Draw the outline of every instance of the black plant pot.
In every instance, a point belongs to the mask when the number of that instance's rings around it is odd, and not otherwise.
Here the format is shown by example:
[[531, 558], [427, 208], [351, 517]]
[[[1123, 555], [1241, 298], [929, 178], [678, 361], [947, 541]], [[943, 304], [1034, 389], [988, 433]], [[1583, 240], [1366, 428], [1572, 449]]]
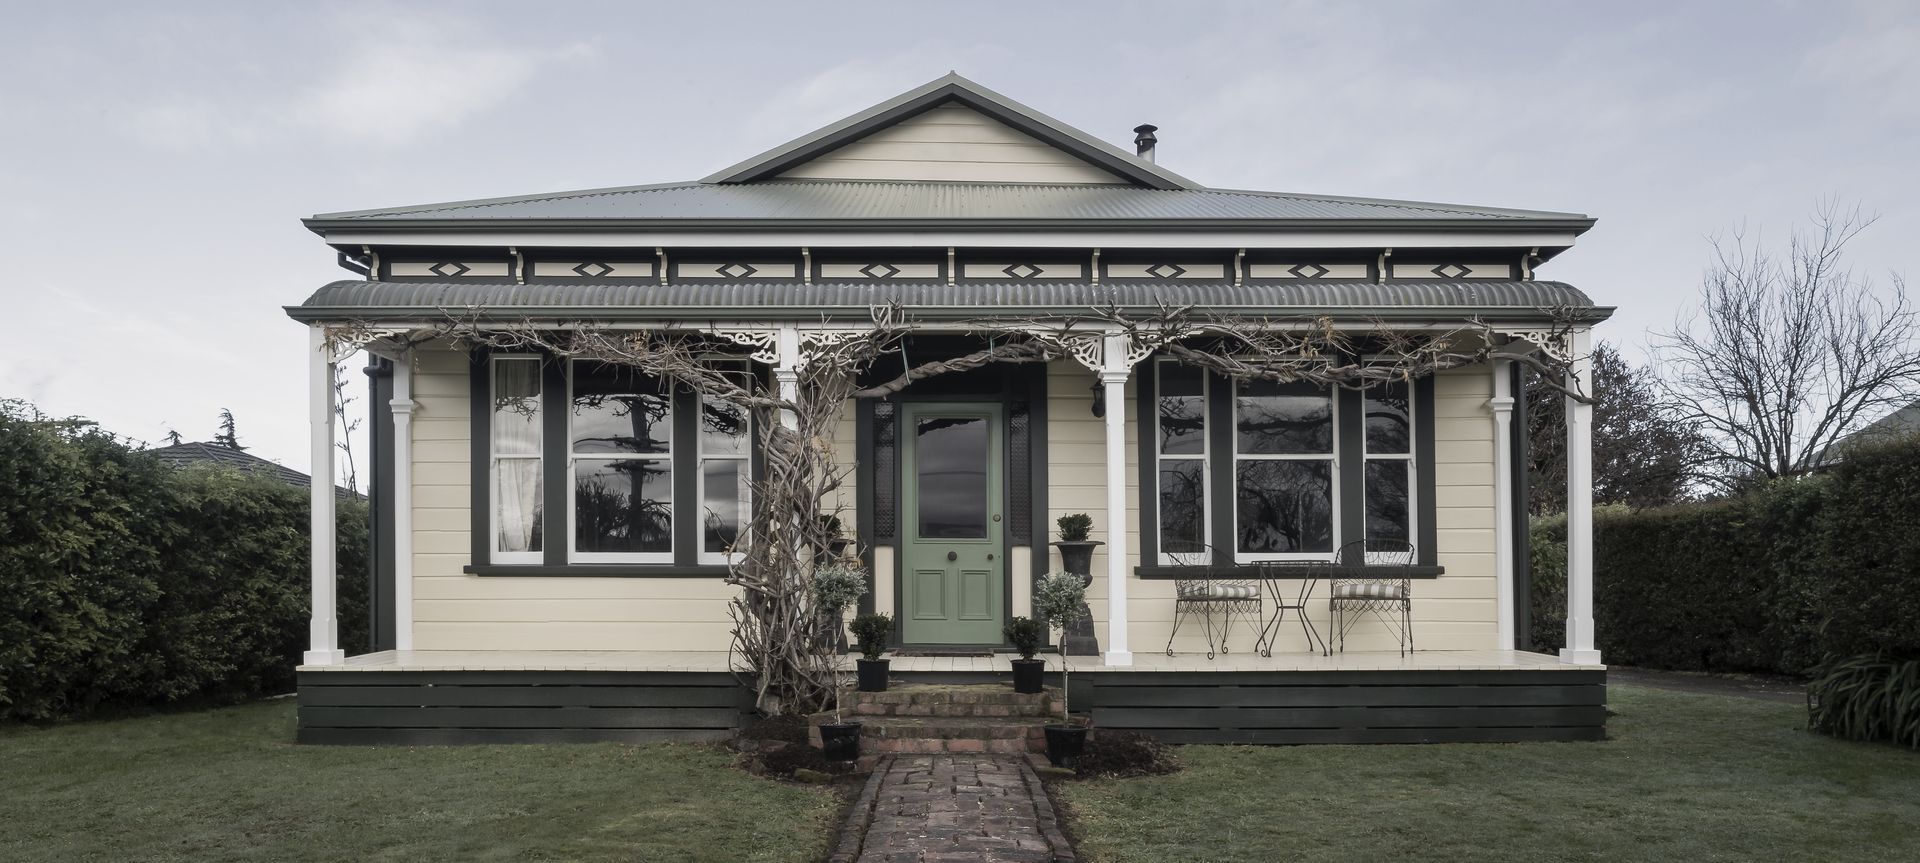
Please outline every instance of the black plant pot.
[[870, 660], [864, 658], [857, 661], [857, 674], [858, 690], [864, 692], [883, 692], [887, 690], [890, 661], [886, 659]]
[[1045, 662], [1038, 659], [1016, 659], [1011, 661], [1013, 672], [1014, 688], [1017, 693], [1033, 694], [1044, 692], [1043, 677]]
[[1081, 575], [1090, 580], [1091, 568], [1091, 558], [1095, 548], [1103, 544], [1099, 541], [1078, 541], [1072, 542], [1062, 541], [1053, 543], [1060, 553], [1063, 570], [1069, 573]]
[[1088, 733], [1088, 727], [1077, 725], [1049, 725], [1044, 728], [1047, 746], [1046, 755], [1053, 766], [1071, 769], [1075, 767], [1084, 749]]
[[832, 762], [851, 762], [857, 760], [859, 752], [859, 739], [861, 727], [859, 723], [825, 723], [819, 727], [822, 743], [822, 751], [826, 760]]

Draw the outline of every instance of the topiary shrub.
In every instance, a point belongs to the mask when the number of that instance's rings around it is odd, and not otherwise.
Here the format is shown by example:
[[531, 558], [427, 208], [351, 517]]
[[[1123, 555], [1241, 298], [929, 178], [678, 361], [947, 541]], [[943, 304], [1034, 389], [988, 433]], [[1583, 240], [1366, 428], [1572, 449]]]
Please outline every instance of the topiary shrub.
[[868, 661], [879, 660], [886, 649], [892, 632], [893, 622], [890, 615], [883, 613], [870, 613], [857, 616], [851, 624], [851, 629], [863, 655]]
[[1010, 643], [1018, 652], [1022, 659], [1032, 660], [1045, 640], [1046, 628], [1042, 621], [1024, 616], [1017, 616], [1010, 619], [1003, 628], [1003, 633]]
[[1060, 516], [1056, 521], [1060, 542], [1083, 542], [1088, 540], [1092, 525], [1092, 518], [1084, 512]]

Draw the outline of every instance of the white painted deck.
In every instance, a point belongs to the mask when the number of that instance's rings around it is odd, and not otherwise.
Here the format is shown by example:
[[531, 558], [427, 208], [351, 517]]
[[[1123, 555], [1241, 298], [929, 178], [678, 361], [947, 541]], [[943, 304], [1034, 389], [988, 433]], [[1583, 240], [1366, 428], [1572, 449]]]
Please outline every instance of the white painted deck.
[[[1405, 656], [1392, 652], [1352, 652], [1325, 657], [1316, 653], [1224, 654], [1210, 660], [1203, 654], [1136, 653], [1131, 666], [1105, 666], [1099, 657], [1071, 657], [1071, 670], [1119, 672], [1400, 671], [1604, 670], [1605, 665], [1569, 663], [1548, 655], [1512, 650], [1468, 650], [1464, 651], [1421, 651]], [[590, 651], [384, 651], [350, 657], [342, 664], [300, 666], [299, 671], [579, 671], [666, 672], [729, 672], [726, 652]], [[892, 672], [1010, 672], [1011, 653], [988, 656], [890, 656]], [[1057, 655], [1042, 654], [1049, 670], [1058, 670], [1061, 658]], [[855, 655], [845, 657], [845, 669], [852, 671]]]

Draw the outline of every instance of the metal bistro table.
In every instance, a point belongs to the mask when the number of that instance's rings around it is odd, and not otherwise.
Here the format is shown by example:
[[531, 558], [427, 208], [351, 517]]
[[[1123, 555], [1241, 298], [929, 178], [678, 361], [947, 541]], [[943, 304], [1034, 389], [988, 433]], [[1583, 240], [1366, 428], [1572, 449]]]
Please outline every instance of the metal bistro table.
[[[1257, 566], [1257, 577], [1263, 586], [1263, 590], [1273, 611], [1262, 627], [1254, 649], [1263, 657], [1269, 657], [1287, 611], [1294, 611], [1309, 641], [1309, 649], [1318, 649], [1322, 655], [1331, 655], [1330, 646], [1318, 632], [1306, 610], [1318, 581], [1335, 565], [1319, 561], [1296, 562], [1263, 562]], [[1291, 603], [1287, 603], [1282, 581], [1300, 581], [1300, 586]]]

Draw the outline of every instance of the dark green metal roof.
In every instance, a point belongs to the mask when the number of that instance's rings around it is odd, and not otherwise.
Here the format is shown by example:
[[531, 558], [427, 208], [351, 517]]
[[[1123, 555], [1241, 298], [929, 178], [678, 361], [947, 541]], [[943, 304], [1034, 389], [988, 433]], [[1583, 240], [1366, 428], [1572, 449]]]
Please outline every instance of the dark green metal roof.
[[898, 302], [918, 317], [938, 319], [1082, 313], [1095, 306], [1147, 309], [1175, 306], [1276, 316], [1319, 315], [1394, 318], [1544, 319], [1543, 310], [1567, 307], [1589, 310], [1596, 321], [1612, 313], [1569, 284], [1549, 281], [1431, 281], [1262, 283], [1237, 286], [1225, 283], [1112, 283], [1096, 286], [1082, 282], [842, 283], [619, 284], [534, 284], [340, 281], [323, 286], [304, 303], [286, 309], [297, 321], [428, 320], [475, 315], [496, 319], [570, 320], [671, 319], [770, 319], [817, 320], [824, 316], [865, 317], [872, 306]]

